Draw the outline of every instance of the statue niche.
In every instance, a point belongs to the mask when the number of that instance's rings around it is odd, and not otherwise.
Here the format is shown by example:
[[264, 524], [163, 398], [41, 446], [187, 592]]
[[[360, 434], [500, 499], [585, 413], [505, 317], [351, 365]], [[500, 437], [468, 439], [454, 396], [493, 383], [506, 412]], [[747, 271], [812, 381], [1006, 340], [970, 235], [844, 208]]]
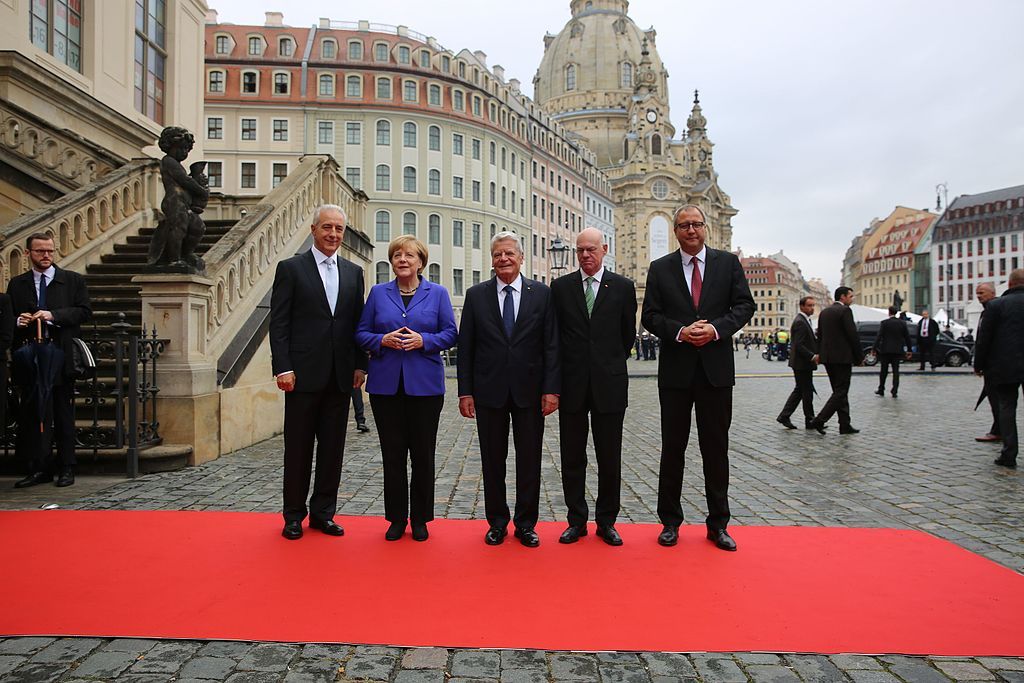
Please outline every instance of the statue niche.
[[194, 136], [184, 128], [170, 125], [162, 131], [159, 141], [159, 147], [165, 154], [160, 163], [162, 180], [165, 194], [160, 207], [164, 217], [158, 223], [149, 247], [148, 264], [152, 269], [162, 272], [180, 272], [205, 275], [205, 263], [194, 251], [207, 230], [205, 224], [200, 216], [206, 208], [210, 193], [208, 179], [204, 173], [206, 162], [202, 161], [192, 163], [187, 174], [182, 164], [194, 147]]

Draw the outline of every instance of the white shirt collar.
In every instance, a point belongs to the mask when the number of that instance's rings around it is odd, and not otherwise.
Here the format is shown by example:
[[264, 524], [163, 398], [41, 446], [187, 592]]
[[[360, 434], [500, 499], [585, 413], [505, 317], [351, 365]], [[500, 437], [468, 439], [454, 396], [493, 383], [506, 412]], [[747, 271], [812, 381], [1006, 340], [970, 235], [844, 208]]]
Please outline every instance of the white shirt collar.
[[45, 274], [48, 283], [52, 282], [55, 275], [56, 270], [55, 266], [51, 264], [46, 270], [41, 272], [33, 268], [33, 275], [35, 283], [38, 285], [41, 275]]
[[593, 277], [594, 281], [599, 284], [601, 283], [605, 269], [603, 265], [599, 269], [593, 276], [588, 276], [581, 268], [579, 271], [582, 279], [585, 283], [586, 277]]
[[325, 260], [333, 260], [336, 266], [337, 264], [337, 252], [332, 256], [328, 256], [319, 250], [315, 246], [311, 246], [311, 251], [313, 254], [316, 262], [318, 266], [322, 264]]
[[[699, 252], [695, 255], [700, 263], [706, 263], [706, 256], [707, 248], [705, 244]], [[693, 256], [680, 249], [681, 258], [685, 266], [686, 265], [691, 265], [691, 263]]]
[[[513, 280], [510, 284], [515, 292], [521, 292], [523, 283], [523, 279], [521, 273]], [[500, 293], [507, 284], [496, 276], [495, 277], [496, 285]]]

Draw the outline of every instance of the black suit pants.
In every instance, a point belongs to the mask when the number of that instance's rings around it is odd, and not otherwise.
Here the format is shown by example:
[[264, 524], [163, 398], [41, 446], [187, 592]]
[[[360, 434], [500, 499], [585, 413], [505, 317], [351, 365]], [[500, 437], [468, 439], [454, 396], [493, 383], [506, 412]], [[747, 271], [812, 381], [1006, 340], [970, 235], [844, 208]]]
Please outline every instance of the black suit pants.
[[816, 419], [823, 425], [835, 414], [838, 414], [838, 420], [841, 429], [851, 427], [851, 420], [848, 396], [852, 375], [852, 364], [825, 364], [831, 387], [832, 393], [822, 408]]
[[659, 388], [662, 441], [658, 497], [658, 516], [663, 525], [679, 526], [683, 521], [681, 494], [686, 452], [691, 426], [691, 414], [695, 409], [699, 446], [702, 460], [708, 511], [706, 524], [709, 529], [726, 529], [731, 516], [728, 501], [729, 469], [728, 449], [732, 410], [733, 387], [715, 387], [710, 384], [702, 367], [698, 368], [691, 386], [683, 389]]
[[792, 368], [795, 381], [795, 386], [788, 398], [779, 416], [780, 419], [789, 419], [801, 403], [806, 423], [812, 421], [815, 415], [813, 407], [813, 370], [809, 368]]
[[[75, 453], [75, 433], [73, 404], [74, 388], [73, 381], [64, 380], [52, 388], [51, 403], [44, 409], [44, 415], [40, 416], [34, 394], [30, 391], [22, 391], [16, 442], [16, 449], [21, 460], [29, 463], [31, 472], [56, 473], [60, 470], [74, 468], [77, 463]], [[56, 439], [56, 455], [52, 446]], [[40, 423], [44, 426], [41, 432]]]
[[899, 375], [901, 360], [904, 354], [878, 354], [880, 366], [879, 385], [879, 390], [884, 392], [890, 365], [892, 369], [893, 378], [892, 382], [892, 392], [894, 396], [899, 390]]
[[620, 507], [621, 458], [624, 412], [599, 413], [594, 410], [591, 392], [587, 391], [588, 396], [582, 410], [576, 412], [559, 409], [559, 426], [563, 492], [567, 508], [568, 525], [579, 526], [586, 524], [589, 514], [585, 492], [586, 482], [588, 431], [592, 432], [598, 471], [598, 492], [596, 501], [595, 520], [600, 527], [614, 526]]
[[999, 422], [999, 398], [997, 392], [997, 385], [991, 384], [986, 376], [985, 378], [985, 386], [986, 396], [993, 418], [992, 425], [988, 431], [989, 434], [1001, 436], [1001, 428]]
[[[384, 481], [385, 518], [389, 521], [402, 523], [409, 519], [415, 524], [433, 521], [435, 448], [439, 419], [444, 400], [443, 395], [431, 396], [409, 396], [400, 388], [396, 395], [370, 394], [370, 402], [381, 446]], [[407, 463], [411, 463], [411, 485], [408, 474]]]
[[929, 342], [919, 341], [920, 364], [919, 369], [924, 371], [926, 363], [930, 363], [933, 369], [936, 365], [936, 361], [934, 357], [934, 340], [927, 341]]
[[[523, 408], [516, 406], [510, 395], [504, 406], [499, 408], [476, 406], [476, 417], [480, 446], [484, 485], [485, 515], [491, 527], [505, 528], [511, 519], [518, 529], [534, 528], [539, 514], [541, 456], [544, 422], [540, 403]], [[510, 421], [511, 421], [515, 451], [516, 489], [515, 516], [511, 517], [506, 494], [506, 466]]]
[[1010, 384], [999, 384], [994, 386], [998, 398], [999, 410], [999, 423], [1002, 439], [1002, 447], [1000, 456], [1003, 460], [1015, 462], [1018, 454], [1018, 433], [1016, 419], [1016, 413], [1018, 397], [1021, 387], [1020, 382]]
[[314, 440], [316, 444], [316, 464], [312, 495], [309, 499], [308, 513], [312, 521], [323, 522], [332, 520], [336, 512], [338, 491], [341, 475], [350, 397], [339, 389], [334, 370], [332, 368], [326, 387], [318, 392], [289, 392], [285, 394], [283, 513], [286, 522], [301, 521], [307, 516], [306, 498], [309, 493], [310, 477], [313, 472]]

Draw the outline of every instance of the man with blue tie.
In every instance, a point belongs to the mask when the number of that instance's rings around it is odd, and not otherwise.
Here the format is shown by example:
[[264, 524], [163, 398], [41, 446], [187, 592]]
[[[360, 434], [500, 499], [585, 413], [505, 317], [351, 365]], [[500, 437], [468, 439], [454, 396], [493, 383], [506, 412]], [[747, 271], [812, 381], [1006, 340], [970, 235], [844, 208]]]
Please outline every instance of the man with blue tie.
[[354, 336], [364, 303], [363, 269], [336, 254], [342, 243], [347, 218], [339, 206], [323, 205], [316, 210], [311, 230], [313, 241], [311, 250], [278, 263], [271, 299], [270, 338], [273, 370], [279, 387], [285, 393], [283, 514], [286, 523], [281, 535], [295, 541], [303, 535], [301, 521], [307, 517], [306, 499], [313, 467], [313, 447], [316, 440], [316, 470], [308, 508], [309, 526], [331, 536], [342, 536], [345, 530], [333, 521], [336, 510], [351, 390], [363, 386], [368, 358], [356, 345]]
[[[521, 277], [520, 270], [525, 257], [517, 234], [501, 231], [491, 239], [492, 266], [496, 277], [468, 289], [465, 298], [458, 341], [458, 382], [460, 414], [477, 420], [484, 485], [485, 511], [489, 527], [484, 541], [491, 546], [503, 543], [509, 521], [514, 523], [516, 536], [525, 547], [537, 547], [540, 541], [535, 529], [539, 513], [541, 455], [544, 417], [558, 409], [560, 378], [555, 312], [550, 289], [540, 282]], [[516, 493], [515, 516], [510, 515], [505, 486], [505, 469], [510, 421], [516, 450]]]

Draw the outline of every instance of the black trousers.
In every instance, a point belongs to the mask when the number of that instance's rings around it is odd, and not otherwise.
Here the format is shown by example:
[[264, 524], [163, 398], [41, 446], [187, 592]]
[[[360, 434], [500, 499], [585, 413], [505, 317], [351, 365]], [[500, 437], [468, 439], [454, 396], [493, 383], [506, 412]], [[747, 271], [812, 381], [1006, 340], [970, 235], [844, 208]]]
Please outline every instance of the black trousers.
[[[44, 415], [40, 416], [37, 402], [31, 392], [26, 390], [21, 392], [16, 451], [20, 460], [29, 464], [31, 472], [56, 473], [60, 470], [74, 468], [77, 463], [75, 453], [75, 433], [73, 404], [74, 388], [73, 381], [63, 381], [53, 387], [50, 404], [44, 410]], [[56, 439], [56, 455], [52, 446]], [[40, 431], [41, 421], [44, 427]]]
[[[405, 522], [408, 518], [415, 524], [433, 521], [435, 451], [439, 419], [444, 400], [444, 396], [409, 396], [400, 389], [396, 395], [370, 394], [370, 402], [381, 446], [384, 486], [385, 519], [392, 522]], [[411, 463], [411, 484], [408, 476], [407, 463]]]
[[788, 398], [779, 416], [782, 419], [789, 419], [801, 403], [806, 423], [812, 421], [815, 415], [813, 407], [813, 370], [808, 368], [799, 369], [792, 368], [795, 381], [795, 386]]
[[892, 391], [894, 395], [898, 392], [899, 386], [899, 376], [901, 360], [904, 354], [879, 354], [878, 357], [880, 365], [879, 386], [879, 391], [884, 391], [890, 365], [892, 368], [893, 377], [892, 382]]
[[686, 450], [690, 433], [691, 413], [695, 410], [699, 445], [702, 461], [708, 510], [706, 525], [711, 530], [725, 529], [731, 517], [728, 500], [729, 470], [728, 448], [732, 411], [732, 387], [714, 387], [708, 381], [702, 368], [698, 367], [694, 380], [689, 388], [681, 389], [659, 388], [662, 441], [657, 510], [661, 524], [677, 526], [683, 522], [681, 496]]
[[588, 390], [584, 410], [572, 412], [559, 409], [559, 428], [563, 491], [567, 509], [567, 520], [569, 525], [580, 526], [588, 522], [589, 512], [585, 493], [586, 481], [588, 432], [592, 432], [598, 469], [598, 492], [596, 502], [595, 519], [598, 525], [603, 527], [615, 525], [620, 506], [621, 459], [624, 411], [609, 413], [599, 413], [594, 410], [591, 390]]
[[937, 365], [934, 356], [934, 341], [925, 342], [919, 341], [920, 365], [918, 370], [924, 370], [926, 363], [930, 363], [933, 368]]
[[306, 498], [309, 493], [310, 479], [313, 469], [314, 439], [316, 444], [316, 464], [312, 495], [309, 499], [308, 513], [311, 520], [322, 522], [332, 520], [337, 510], [337, 498], [342, 466], [350, 397], [339, 389], [333, 368], [325, 388], [317, 392], [289, 392], [285, 394], [283, 513], [286, 522], [301, 521], [307, 516]]
[[[539, 515], [541, 454], [544, 424], [540, 403], [525, 407], [516, 406], [510, 395], [504, 406], [497, 408], [476, 406], [476, 417], [480, 446], [484, 485], [485, 515], [491, 527], [505, 528], [511, 520], [518, 529], [534, 528]], [[515, 515], [511, 517], [506, 494], [506, 466], [510, 420], [512, 427], [515, 452], [516, 488]]]
[[365, 422], [365, 414], [363, 393], [361, 388], [353, 388], [351, 392], [351, 399], [354, 418], [358, 424]]
[[999, 400], [996, 385], [990, 383], [986, 376], [985, 381], [986, 396], [993, 418], [992, 425], [988, 431], [989, 434], [1000, 436], [1001, 432], [999, 421]]
[[1018, 433], [1016, 421], [1016, 413], [1018, 397], [1021, 387], [1021, 383], [999, 384], [994, 387], [998, 396], [999, 414], [999, 423], [1002, 440], [1002, 447], [1000, 456], [1003, 460], [1015, 462], [1018, 454]]
[[832, 393], [820, 411], [816, 419], [824, 425], [834, 414], [838, 414], [839, 428], [845, 428], [851, 426], [851, 420], [848, 396], [852, 375], [852, 364], [825, 364], [831, 387]]

